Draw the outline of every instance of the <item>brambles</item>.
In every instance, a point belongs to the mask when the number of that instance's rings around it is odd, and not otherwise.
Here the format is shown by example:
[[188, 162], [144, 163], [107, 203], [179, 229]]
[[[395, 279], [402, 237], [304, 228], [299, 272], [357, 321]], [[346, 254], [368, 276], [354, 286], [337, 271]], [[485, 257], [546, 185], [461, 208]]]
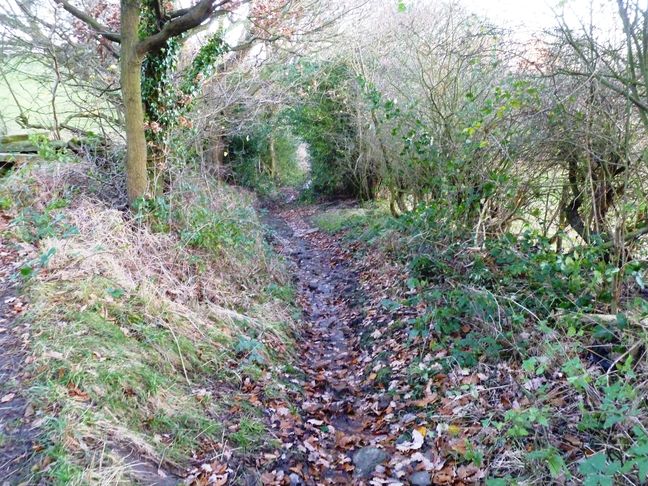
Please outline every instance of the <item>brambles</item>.
[[[380, 311], [365, 322], [363, 344], [374, 358], [366, 373], [376, 385], [410, 392], [414, 403], [424, 403], [432, 424], [442, 417], [460, 428], [453, 430], [480, 447], [476, 458], [467, 446], [465, 459], [490, 466], [489, 484], [511, 484], [512, 478], [546, 481], [578, 477], [591, 484], [615, 484], [623, 477], [644, 478], [640, 469], [643, 434], [627, 441], [627, 432], [646, 419], [643, 406], [635, 390], [646, 368], [642, 358], [638, 358], [636, 337], [642, 335], [647, 306], [640, 300], [628, 299], [613, 315], [612, 285], [622, 285], [630, 295], [641, 290], [634, 268], [621, 270], [607, 258], [602, 246], [580, 247], [558, 254], [547, 239], [533, 232], [487, 240], [483, 249], [469, 248], [469, 243], [447, 245], [447, 237], [433, 230], [422, 233], [420, 219], [413, 217], [390, 220], [384, 216], [377, 222], [366, 217], [358, 219], [358, 209], [330, 210], [314, 219], [327, 231], [336, 232], [356, 249], [357, 264], [367, 275], [366, 282], [389, 281], [390, 293], [380, 295]], [[394, 238], [394, 230], [399, 239], [409, 241], [394, 253], [385, 252], [383, 242]], [[381, 274], [396, 261], [408, 263], [407, 271]], [[586, 443], [605, 451], [598, 457], [580, 452]], [[363, 238], [370, 227], [376, 236], [370, 240]], [[493, 431], [505, 436], [497, 440], [489, 438]], [[490, 386], [508, 391], [489, 393]], [[406, 373], [397, 371], [404, 360]], [[519, 462], [504, 462], [514, 456]]]

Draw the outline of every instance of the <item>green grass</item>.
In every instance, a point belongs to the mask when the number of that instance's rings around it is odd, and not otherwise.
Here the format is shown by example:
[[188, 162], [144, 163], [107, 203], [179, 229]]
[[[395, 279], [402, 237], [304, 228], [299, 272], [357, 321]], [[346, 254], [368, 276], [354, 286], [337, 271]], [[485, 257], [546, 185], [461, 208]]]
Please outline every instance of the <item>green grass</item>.
[[[224, 323], [216, 323], [209, 336], [193, 338], [188, 330], [193, 324], [164, 308], [129, 292], [116, 300], [111, 294], [117, 284], [101, 277], [85, 281], [59, 282], [34, 282], [29, 288], [29, 299], [33, 306], [27, 318], [33, 323], [33, 332], [38, 336], [34, 343], [36, 379], [31, 394], [41, 408], [52, 407], [59, 409], [46, 435], [47, 453], [55, 467], [45, 474], [57, 484], [79, 484], [87, 480], [88, 472], [83, 466], [90, 462], [90, 457], [70, 444], [92, 441], [104, 442], [110, 447], [124, 447], [143, 444], [140, 448], [167, 462], [184, 465], [203, 440], [219, 440], [224, 432], [222, 403], [195, 395], [194, 388], [225, 377], [219, 370], [230, 363], [236, 352], [228, 335], [217, 330], [232, 332]], [[238, 430], [225, 436], [232, 444], [245, 450], [265, 442], [266, 428], [259, 419], [249, 415], [251, 408], [240, 421]], [[255, 364], [241, 363], [239, 371], [241, 375], [260, 381], [265, 372]]]
[[313, 218], [313, 222], [319, 229], [332, 234], [344, 232], [347, 239], [352, 240], [361, 240], [371, 244], [377, 239], [388, 240], [390, 235], [398, 226], [398, 221], [391, 216], [387, 204], [383, 202], [374, 202], [366, 204], [359, 208], [341, 208], [331, 209], [321, 213]]
[[[137, 474], [127, 463], [130, 451], [154, 465], [185, 467], [203, 445], [225, 440], [243, 455], [252, 447], [265, 447], [270, 440], [257, 405], [245, 406], [246, 393], [237, 393], [241, 413], [231, 415], [228, 397], [247, 378], [260, 385], [264, 395], [282, 400], [279, 376], [290, 355], [291, 309], [284, 299], [293, 294], [272, 253], [263, 242], [263, 229], [256, 219], [249, 197], [230, 189], [210, 193], [211, 198], [199, 194], [199, 185], [188, 186], [174, 196], [170, 210], [144, 214], [134, 221], [101, 204], [78, 199], [78, 190], [67, 187], [38, 190], [54, 184], [47, 178], [66, 170], [79, 170], [76, 164], [26, 166], [0, 181], [0, 200], [8, 198], [16, 222], [6, 236], [31, 243], [38, 255], [29, 262], [31, 271], [21, 275], [30, 307], [23, 317], [31, 323], [33, 358], [30, 397], [42, 421], [43, 458], [34, 470], [35, 479], [54, 484], [132, 483]], [[228, 214], [245, 215], [245, 223], [234, 229], [228, 223]], [[198, 204], [203, 215], [198, 223], [189, 217]], [[197, 294], [185, 295], [198, 285], [209, 301]], [[199, 235], [199, 240], [185, 237], [186, 233]], [[142, 244], [148, 245], [149, 250], [137, 249]]]
[[[26, 115], [31, 124], [49, 127], [53, 126], [52, 89], [54, 82], [54, 72], [36, 61], [14, 58], [1, 69], [4, 75], [0, 74], [0, 105], [2, 109], [0, 116], [0, 134], [27, 133], [43, 132], [38, 129], [23, 129], [17, 121], [21, 112]], [[54, 104], [59, 122], [66, 120], [70, 116], [84, 112], [97, 111], [110, 112], [110, 107], [107, 103], [76, 87], [62, 83], [58, 86]], [[70, 119], [69, 124], [80, 129], [91, 131], [97, 131], [99, 127], [98, 123], [91, 118], [77, 118]]]
[[[484, 250], [470, 248], [471, 240], [460, 242], [450, 238], [438, 211], [406, 213], [397, 222], [374, 207], [360, 209], [332, 209], [313, 219], [320, 229], [370, 243], [360, 246], [356, 256], [380, 252], [404, 264], [401, 270], [408, 292], [396, 291], [381, 302], [386, 310], [402, 304], [427, 310], [419, 316], [384, 326], [379, 322], [380, 337], [374, 339], [367, 328], [360, 342], [375, 354], [368, 370], [374, 370], [374, 382], [385, 385], [399, 379], [406, 382], [413, 398], [422, 397], [430, 380], [441, 373], [448, 375], [452, 369], [469, 370], [469, 375], [503, 363], [516, 373], [511, 375], [522, 384], [542, 379], [542, 386], [525, 392], [531, 403], [517, 409], [496, 403], [480, 417], [453, 413], [453, 422], [470, 421], [497, 429], [503, 439], [494, 445], [473, 436], [479, 450], [467, 449], [464, 459], [489, 465], [492, 478], [511, 473], [527, 482], [550, 483], [550, 476], [573, 477], [588, 484], [620, 484], [625, 480], [641, 484], [647, 475], [636, 466], [648, 458], [648, 435], [634, 423], [645, 423], [645, 406], [640, 394], [636, 393], [637, 384], [645, 381], [645, 371], [628, 356], [635, 342], [645, 342], [645, 329], [640, 326], [648, 311], [645, 301], [638, 297], [637, 277], [642, 281], [643, 265], [624, 269], [605, 259], [606, 254], [594, 245], [574, 252], [556, 253], [551, 242], [532, 233], [523, 236], [511, 235], [486, 240]], [[581, 409], [573, 412], [574, 432], [587, 447], [597, 447], [597, 455], [576, 457], [572, 452], [564, 456], [548, 438], [559, 436], [565, 424], [554, 419], [561, 416], [563, 403], [552, 400], [550, 391], [560, 389]], [[409, 343], [414, 358], [405, 370], [397, 372], [384, 365], [389, 362], [389, 343]], [[593, 366], [589, 349], [596, 344], [610, 343], [611, 357], [622, 355], [628, 361]], [[625, 298], [621, 305], [614, 305], [614, 275], [625, 281], [621, 288], [636, 299]], [[444, 392], [447, 397], [479, 392], [475, 386], [458, 383]], [[523, 458], [518, 467], [498, 469], [501, 458], [512, 454]], [[436, 407], [431, 407], [428, 417], [432, 422], [438, 418]], [[608, 317], [605, 326], [592, 316]], [[629, 476], [620, 476], [622, 464]], [[437, 358], [425, 361], [430, 354]]]
[[240, 420], [238, 429], [239, 430], [230, 435], [230, 439], [238, 446], [244, 449], [250, 449], [258, 446], [262, 442], [266, 432], [265, 425], [257, 419], [245, 417]]
[[268, 295], [276, 299], [278, 299], [287, 303], [291, 303], [295, 301], [296, 296], [294, 287], [290, 285], [281, 285], [273, 282], [266, 287], [266, 291]]
[[319, 229], [331, 233], [337, 233], [344, 230], [356, 230], [367, 227], [373, 224], [380, 224], [384, 219], [389, 217], [388, 210], [385, 205], [377, 203], [371, 203], [359, 208], [358, 207], [337, 209], [331, 209], [321, 213], [314, 217], [313, 221]]
[[[79, 424], [73, 436], [95, 436], [94, 427], [99, 422], [109, 422], [128, 428], [130, 433], [142, 436], [142, 440], [150, 440], [154, 450], [169, 461], [182, 461], [198, 446], [197, 438], [214, 438], [223, 431], [217, 418], [219, 411], [214, 403], [208, 404], [196, 399], [188, 382], [206, 382], [225, 357], [221, 346], [209, 342], [191, 341], [177, 336], [181, 328], [189, 323], [163, 321], [168, 328], [161, 327], [154, 322], [163, 315], [163, 310], [152, 307], [135, 296], [124, 296], [118, 303], [105, 291], [115, 283], [99, 278], [84, 282], [56, 283], [36, 283], [30, 289], [29, 298], [35, 305], [28, 318], [33, 322], [38, 338], [33, 346], [38, 357], [36, 369], [42, 367], [33, 390], [38, 402], [63, 405], [65, 421]], [[64, 429], [61, 435], [50, 438], [53, 443], [65, 442], [65, 434], [71, 432]], [[118, 432], [115, 428], [110, 434], [119, 442]], [[164, 435], [165, 441], [155, 440], [156, 435]]]

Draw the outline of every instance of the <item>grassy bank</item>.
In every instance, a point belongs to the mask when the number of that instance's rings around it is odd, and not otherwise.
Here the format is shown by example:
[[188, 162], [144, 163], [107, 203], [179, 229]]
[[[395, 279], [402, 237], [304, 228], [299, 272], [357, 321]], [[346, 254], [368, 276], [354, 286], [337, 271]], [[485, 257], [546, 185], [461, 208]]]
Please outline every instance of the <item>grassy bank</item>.
[[42, 457], [34, 472], [34, 481], [43, 480], [59, 484], [88, 484], [147, 483], [161, 476], [183, 475], [193, 458], [211, 457], [217, 453], [236, 457], [227, 464], [240, 470], [222, 470], [221, 475], [241, 474], [247, 463], [247, 451], [273, 448], [263, 421], [261, 400], [283, 397], [284, 386], [276, 377], [289, 360], [294, 310], [281, 297], [291, 293], [280, 262], [267, 246], [249, 194], [208, 182], [186, 173], [168, 197], [142, 206], [135, 215], [112, 208], [93, 191], [101, 183], [99, 174], [85, 162], [64, 163], [53, 162], [23, 166], [0, 181], [0, 201], [15, 219], [9, 236], [30, 255], [19, 273], [29, 306], [24, 318], [31, 324], [29, 369], [33, 377], [29, 394], [36, 412], [36, 423], [43, 432], [38, 448]]

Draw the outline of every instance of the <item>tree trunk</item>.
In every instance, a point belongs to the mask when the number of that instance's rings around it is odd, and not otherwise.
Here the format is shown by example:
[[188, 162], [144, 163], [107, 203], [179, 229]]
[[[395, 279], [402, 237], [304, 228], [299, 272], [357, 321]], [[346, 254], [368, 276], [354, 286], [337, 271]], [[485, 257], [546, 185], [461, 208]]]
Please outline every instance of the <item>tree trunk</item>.
[[121, 85], [124, 107], [127, 145], [126, 166], [128, 201], [132, 204], [137, 198], [146, 196], [148, 191], [147, 162], [147, 149], [144, 128], [144, 114], [141, 96], [141, 68], [142, 58], [137, 52], [140, 6], [140, 0], [121, 0]]
[[225, 153], [225, 143], [224, 136], [218, 132], [208, 137], [208, 145], [205, 154], [206, 171], [221, 179], [224, 174], [224, 168], [223, 168]]
[[277, 165], [276, 157], [275, 142], [275, 138], [274, 133], [270, 133], [270, 144], [269, 148], [270, 152], [270, 175], [273, 180], [276, 177]]

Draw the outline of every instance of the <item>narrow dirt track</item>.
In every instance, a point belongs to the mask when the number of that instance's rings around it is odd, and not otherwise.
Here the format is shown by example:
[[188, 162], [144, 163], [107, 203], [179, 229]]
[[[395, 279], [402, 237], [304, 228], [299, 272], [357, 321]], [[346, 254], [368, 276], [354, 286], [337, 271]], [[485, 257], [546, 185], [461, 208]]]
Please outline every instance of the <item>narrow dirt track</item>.
[[[351, 442], [370, 443], [374, 437], [365, 430], [359, 399], [362, 392], [357, 382], [363, 370], [353, 341], [353, 327], [362, 321], [358, 277], [348, 265], [348, 260], [334, 241], [311, 227], [300, 211], [286, 210], [274, 214], [270, 222], [276, 232], [278, 249], [293, 262], [298, 292], [298, 302], [303, 310], [306, 326], [300, 339], [301, 365], [308, 378], [303, 383], [305, 398], [300, 404], [305, 422], [298, 432], [303, 432], [293, 451], [285, 456], [283, 467], [292, 484], [319, 484], [323, 483], [350, 484], [353, 480], [352, 459], [344, 452]], [[282, 480], [280, 472], [275, 479]]]
[[[385, 262], [380, 255], [364, 257], [361, 263], [353, 256], [353, 249], [339, 238], [315, 229], [311, 219], [324, 208], [315, 206], [306, 208], [285, 208], [272, 211], [268, 222], [275, 232], [276, 248], [292, 262], [298, 294], [298, 303], [304, 312], [304, 328], [298, 340], [302, 369], [306, 376], [302, 384], [303, 394], [293, 397], [300, 409], [299, 415], [277, 413], [272, 418], [285, 452], [261, 478], [264, 484], [316, 485], [325, 484], [433, 484], [430, 472], [418, 469], [410, 457], [403, 456], [400, 452], [409, 450], [407, 430], [412, 430], [418, 419], [416, 415], [403, 413], [410, 404], [410, 399], [396, 402], [384, 383], [376, 383], [375, 358], [365, 340], [378, 328], [416, 313], [415, 309], [403, 307], [396, 311], [380, 308], [384, 296], [401, 283], [393, 276], [403, 271]], [[439, 470], [443, 463], [438, 461], [433, 450], [419, 451], [421, 444], [413, 444], [419, 460], [430, 466], [435, 460]], [[402, 345], [394, 342], [394, 356], [398, 356]]]
[[[308, 207], [286, 207], [273, 209], [266, 221], [273, 230], [275, 248], [292, 262], [298, 303], [304, 313], [303, 328], [296, 343], [304, 376], [299, 382], [302, 390], [291, 397], [300, 410], [297, 414], [279, 406], [269, 410], [274, 435], [282, 442], [280, 457], [258, 461], [259, 469], [265, 471], [260, 479], [264, 485], [412, 485], [419, 486], [480, 484], [486, 473], [474, 464], [458, 464], [457, 457], [465, 448], [466, 438], [476, 425], [474, 420], [455, 420], [457, 407], [471, 400], [442, 396], [448, 382], [458, 385], [467, 380], [462, 374], [449, 376], [439, 371], [433, 376], [412, 381], [412, 371], [424, 359], [428, 367], [441, 368], [435, 358], [446, 356], [447, 349], [430, 354], [426, 338], [410, 336], [407, 324], [429, 312], [426, 302], [409, 300], [408, 271], [403, 265], [387, 257], [384, 252], [314, 229], [313, 218], [330, 207], [316, 205]], [[343, 203], [335, 205], [335, 209], [349, 207]]]
[[[34, 450], [35, 429], [29, 423], [33, 420], [34, 411], [21, 394], [20, 384], [24, 377], [24, 364], [27, 353], [26, 348], [29, 332], [27, 324], [18, 322], [17, 316], [24, 311], [25, 305], [17, 295], [12, 277], [16, 274], [17, 266], [20, 258], [16, 249], [9, 245], [0, 236], [0, 351], [0, 424], [0, 484], [18, 484], [29, 480], [31, 475], [30, 463]], [[6, 230], [8, 219], [0, 213], [0, 235]]]

